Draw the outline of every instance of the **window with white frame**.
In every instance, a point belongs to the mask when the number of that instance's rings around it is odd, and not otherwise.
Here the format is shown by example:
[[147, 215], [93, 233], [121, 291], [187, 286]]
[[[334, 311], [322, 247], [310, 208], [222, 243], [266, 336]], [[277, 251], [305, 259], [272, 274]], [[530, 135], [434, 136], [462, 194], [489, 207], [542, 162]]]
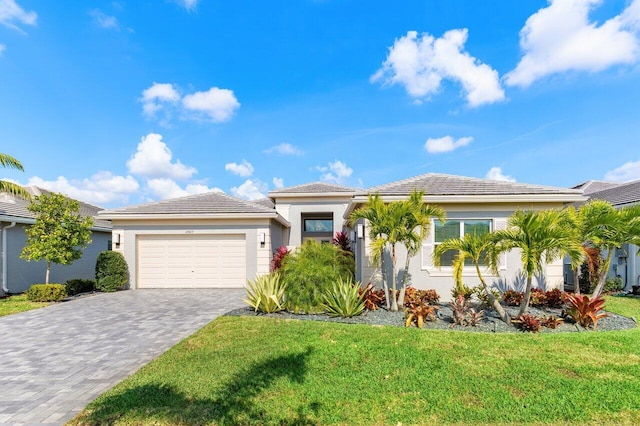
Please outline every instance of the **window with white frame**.
[[[492, 226], [492, 220], [488, 219], [452, 219], [445, 222], [434, 220], [433, 232], [434, 238], [433, 248], [450, 238], [461, 238], [467, 234], [483, 235], [491, 232]], [[457, 254], [457, 250], [448, 250], [441, 255], [439, 264], [443, 267], [451, 266]], [[473, 266], [472, 259], [465, 259], [465, 266]]]

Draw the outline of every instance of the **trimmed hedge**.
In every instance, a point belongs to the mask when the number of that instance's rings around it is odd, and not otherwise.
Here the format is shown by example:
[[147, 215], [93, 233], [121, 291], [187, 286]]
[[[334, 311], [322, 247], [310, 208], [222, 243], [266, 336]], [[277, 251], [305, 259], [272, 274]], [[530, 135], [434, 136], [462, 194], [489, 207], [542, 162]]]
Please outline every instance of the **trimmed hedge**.
[[85, 293], [94, 291], [96, 287], [96, 284], [94, 280], [86, 279], [71, 279], [66, 282], [66, 290], [68, 295], [70, 296], [82, 293]]
[[123, 255], [121, 253], [112, 251], [104, 251], [99, 254], [96, 263], [96, 289], [105, 292], [113, 292], [124, 289], [128, 282], [128, 267]]
[[27, 290], [26, 295], [28, 300], [34, 302], [57, 302], [61, 301], [67, 296], [66, 285], [64, 284], [34, 284]]

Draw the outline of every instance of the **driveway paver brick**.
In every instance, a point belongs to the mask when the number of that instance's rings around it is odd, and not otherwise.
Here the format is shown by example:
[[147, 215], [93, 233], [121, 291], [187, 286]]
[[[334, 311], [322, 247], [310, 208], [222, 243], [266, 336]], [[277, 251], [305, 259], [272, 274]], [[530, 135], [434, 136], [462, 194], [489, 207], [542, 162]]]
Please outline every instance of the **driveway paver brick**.
[[41, 424], [59, 425], [72, 418], [97, 396], [212, 320], [230, 310], [242, 306], [243, 289], [219, 289], [149, 290], [145, 289], [95, 295], [49, 306], [41, 309], [0, 317], [0, 425]]

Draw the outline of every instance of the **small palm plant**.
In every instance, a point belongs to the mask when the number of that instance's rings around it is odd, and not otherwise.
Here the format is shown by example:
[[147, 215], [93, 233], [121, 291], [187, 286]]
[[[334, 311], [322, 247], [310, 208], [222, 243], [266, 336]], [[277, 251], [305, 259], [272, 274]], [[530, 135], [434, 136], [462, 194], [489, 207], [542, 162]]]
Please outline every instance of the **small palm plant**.
[[284, 297], [286, 286], [284, 282], [280, 280], [280, 274], [276, 273], [272, 273], [256, 277], [253, 281], [249, 281], [246, 289], [247, 297], [244, 301], [257, 312], [268, 313], [278, 312], [284, 309]]

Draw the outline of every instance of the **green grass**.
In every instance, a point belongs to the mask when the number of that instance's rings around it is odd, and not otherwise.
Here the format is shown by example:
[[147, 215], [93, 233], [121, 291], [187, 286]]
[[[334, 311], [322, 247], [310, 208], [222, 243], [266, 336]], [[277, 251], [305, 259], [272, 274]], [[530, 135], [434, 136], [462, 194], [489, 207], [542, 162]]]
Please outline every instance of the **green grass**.
[[40, 302], [30, 302], [24, 293], [19, 295], [15, 295], [7, 298], [0, 299], [0, 316], [3, 316], [26, 311], [40, 308], [46, 306], [50, 305], [50, 303]]
[[[640, 424], [640, 329], [600, 333], [592, 332], [538, 335], [473, 333], [340, 324], [252, 317], [223, 317], [214, 321], [91, 403], [71, 424], [256, 424], [298, 425], [311, 424], [372, 425], [425, 424]], [[608, 298], [610, 310], [640, 317], [640, 299]]]

